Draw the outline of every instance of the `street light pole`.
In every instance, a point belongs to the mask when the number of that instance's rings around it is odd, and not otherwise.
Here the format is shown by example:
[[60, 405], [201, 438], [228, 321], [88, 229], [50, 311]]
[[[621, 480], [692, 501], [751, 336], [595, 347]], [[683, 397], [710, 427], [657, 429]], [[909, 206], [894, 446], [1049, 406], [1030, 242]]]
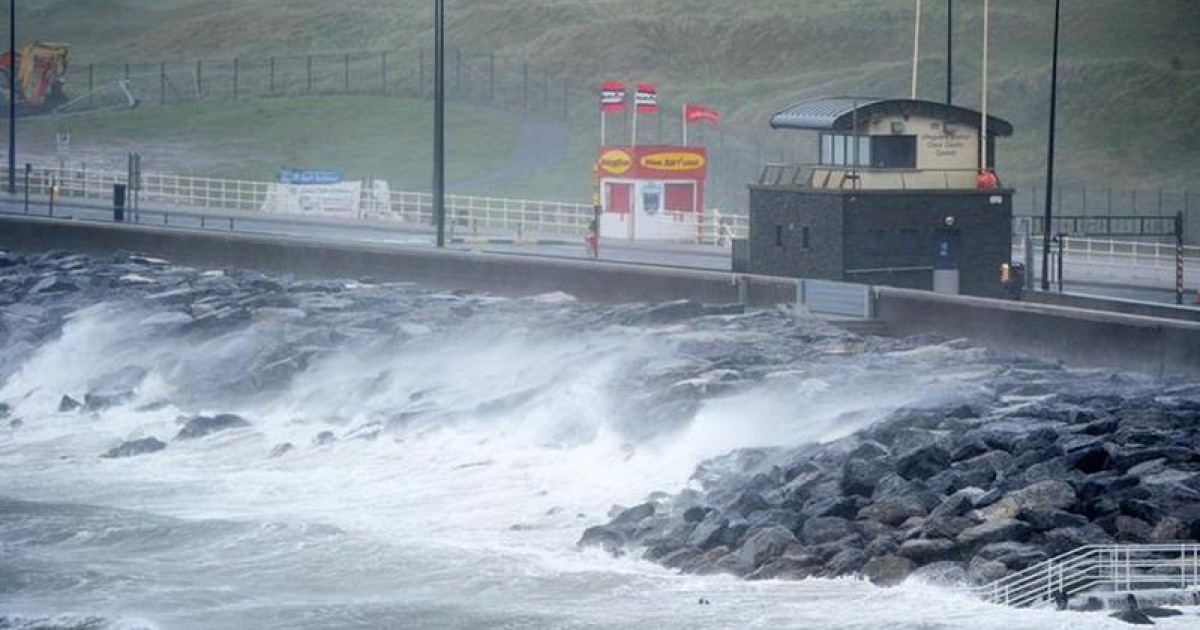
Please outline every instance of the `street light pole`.
[[953, 65], [952, 61], [953, 49], [953, 0], [947, 0], [947, 27], [946, 50], [946, 91], [945, 100], [947, 105], [952, 104], [952, 87]]
[[1061, 0], [1055, 0], [1055, 10], [1054, 19], [1049, 124], [1045, 207], [1043, 237], [1042, 266], [1042, 278], [1041, 287], [1043, 291], [1050, 291], [1049, 271], [1050, 245], [1050, 236], [1052, 229], [1052, 210], [1054, 175], [1054, 158], [1056, 118], [1056, 104]]
[[10, 27], [9, 31], [10, 41], [9, 53], [10, 57], [10, 66], [8, 70], [9, 121], [8, 130], [9, 145], [8, 150], [8, 179], [7, 192], [15, 195], [16, 168], [16, 83], [17, 63], [15, 41], [15, 0], [10, 0]]
[[434, 118], [433, 211], [437, 226], [436, 246], [444, 247], [445, 241], [444, 164], [445, 166], [444, 141], [445, 58], [444, 53], [444, 0], [435, 0], [435, 35], [434, 104]]

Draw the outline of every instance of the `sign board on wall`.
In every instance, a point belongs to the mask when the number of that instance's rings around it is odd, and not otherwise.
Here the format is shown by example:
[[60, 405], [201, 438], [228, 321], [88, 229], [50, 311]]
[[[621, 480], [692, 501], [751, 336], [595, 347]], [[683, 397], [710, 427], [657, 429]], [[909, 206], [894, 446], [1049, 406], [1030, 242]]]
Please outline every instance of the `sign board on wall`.
[[343, 172], [334, 170], [295, 169], [283, 168], [278, 172], [278, 183], [297, 185], [325, 185], [342, 183], [344, 176]]

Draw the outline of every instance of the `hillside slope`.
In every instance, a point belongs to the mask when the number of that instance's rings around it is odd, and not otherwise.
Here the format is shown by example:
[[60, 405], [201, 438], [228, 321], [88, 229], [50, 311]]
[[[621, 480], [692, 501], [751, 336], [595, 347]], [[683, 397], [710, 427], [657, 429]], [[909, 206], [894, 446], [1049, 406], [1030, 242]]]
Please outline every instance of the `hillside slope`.
[[[726, 129], [783, 156], [803, 155], [813, 139], [803, 134], [770, 133], [765, 122], [770, 113], [797, 99], [834, 94], [907, 95], [910, 75], [913, 0], [657, 0], [653, 2], [629, 0], [447, 0], [448, 47], [469, 56], [492, 53], [503, 59], [523, 59], [539, 71], [568, 76], [578, 90], [591, 89], [603, 78], [655, 81], [668, 107], [691, 101], [716, 106], [726, 114]], [[1078, 186], [1195, 189], [1193, 174], [1200, 166], [1200, 150], [1190, 139], [1200, 136], [1200, 3], [1193, 0], [1068, 0], [1064, 2], [1061, 50], [1059, 182]], [[61, 40], [73, 44], [76, 63], [208, 59], [351, 50], [389, 50], [413, 56], [431, 43], [432, 2], [409, 0], [91, 0], [45, 0], [23, 6], [18, 18], [25, 39]], [[1025, 186], [1041, 185], [1048, 106], [1052, 3], [1046, 0], [992, 2], [991, 112], [1013, 122], [1018, 133], [1000, 147], [999, 163], [1008, 181]], [[981, 2], [955, 2], [955, 103], [979, 106]], [[945, 3], [926, 0], [919, 96], [939, 100], [944, 96]], [[578, 134], [594, 134], [593, 105], [578, 98]]]

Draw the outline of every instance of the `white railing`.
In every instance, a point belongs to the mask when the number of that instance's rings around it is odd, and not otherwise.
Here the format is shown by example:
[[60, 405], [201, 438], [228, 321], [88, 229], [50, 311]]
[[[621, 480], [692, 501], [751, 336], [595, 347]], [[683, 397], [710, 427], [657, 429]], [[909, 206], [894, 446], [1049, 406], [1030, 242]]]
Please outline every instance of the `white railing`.
[[1101, 593], [1116, 594], [1140, 591], [1193, 590], [1200, 586], [1200, 544], [1175, 544], [1171, 545], [1114, 545], [1082, 547], [971, 591], [989, 602], [1021, 607], [1041, 605], [1053, 601], [1057, 592], [1073, 597], [1082, 593]]
[[[581, 236], [593, 218], [591, 205], [576, 203], [446, 194], [447, 230], [452, 237], [489, 236], [498, 233], [518, 239], [549, 235]], [[148, 172], [142, 174], [136, 197], [139, 205], [184, 208], [201, 212], [205, 209], [262, 213], [274, 184], [265, 182], [186, 176]], [[53, 187], [55, 200], [82, 199], [111, 199], [114, 184], [127, 183], [127, 173], [120, 171], [41, 165], [18, 173], [17, 190], [28, 188], [31, 195], [50, 196]], [[389, 191], [381, 204], [374, 193], [363, 194], [365, 201], [359, 211], [343, 218], [378, 219], [427, 226], [433, 224], [433, 198], [430, 192]], [[690, 242], [728, 244], [728, 239], [746, 236], [749, 222], [745, 216], [710, 211], [698, 221], [695, 237]], [[7, 174], [0, 169], [0, 183], [7, 184]]]
[[[1176, 245], [1172, 243], [1157, 243], [1068, 237], [1064, 243], [1063, 252], [1065, 262], [1078, 262], [1096, 265], [1109, 265], [1127, 267], [1153, 267], [1174, 269], [1176, 262]], [[1200, 263], [1200, 246], [1183, 246], [1185, 267], [1193, 268]], [[1014, 260], [1020, 260], [1024, 255], [1025, 239], [1021, 236], [1013, 239]], [[1035, 254], [1042, 251], [1042, 237], [1031, 237], [1031, 241]], [[1051, 243], [1051, 252], [1057, 256], [1058, 248], [1057, 243]]]

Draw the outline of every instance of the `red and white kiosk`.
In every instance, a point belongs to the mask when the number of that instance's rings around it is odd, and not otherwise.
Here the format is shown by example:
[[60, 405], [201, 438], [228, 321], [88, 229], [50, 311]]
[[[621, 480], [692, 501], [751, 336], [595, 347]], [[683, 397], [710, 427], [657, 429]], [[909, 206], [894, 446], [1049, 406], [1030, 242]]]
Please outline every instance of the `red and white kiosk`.
[[701, 235], [708, 154], [703, 147], [671, 145], [645, 145], [641, 146], [601, 146], [596, 165], [601, 207], [600, 234], [605, 238], [636, 240], [694, 240]]

